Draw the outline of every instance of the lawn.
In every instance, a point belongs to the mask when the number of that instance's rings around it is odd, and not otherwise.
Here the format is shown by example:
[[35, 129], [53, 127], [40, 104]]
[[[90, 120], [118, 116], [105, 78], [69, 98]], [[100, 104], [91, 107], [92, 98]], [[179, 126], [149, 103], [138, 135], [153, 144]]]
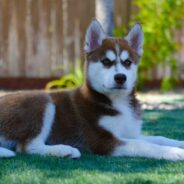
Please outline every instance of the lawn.
[[[82, 184], [98, 184], [105, 183], [103, 184], [134, 183], [184, 183], [184, 161], [177, 162], [173, 162], [162, 160], [157, 160], [141, 158], [123, 158], [119, 157], [117, 158], [87, 155], [87, 154], [82, 155], [82, 158], [78, 160], [74, 160], [50, 157], [44, 157], [29, 155], [19, 155], [17, 157], [10, 159], [0, 159], [0, 184], [4, 184], [8, 183], [13, 184], [31, 183], [38, 184], [69, 184], [73, 183]], [[178, 110], [150, 110], [144, 112], [144, 125], [143, 130], [146, 134], [163, 135], [172, 138], [184, 140], [184, 109]]]

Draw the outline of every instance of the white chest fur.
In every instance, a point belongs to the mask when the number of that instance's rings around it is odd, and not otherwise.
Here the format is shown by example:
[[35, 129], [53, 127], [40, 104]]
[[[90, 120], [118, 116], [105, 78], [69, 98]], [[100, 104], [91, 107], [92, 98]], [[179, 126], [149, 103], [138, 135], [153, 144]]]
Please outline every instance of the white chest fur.
[[105, 129], [106, 130], [112, 133], [115, 137], [120, 138], [137, 138], [141, 133], [141, 126], [142, 122], [140, 119], [136, 119], [136, 117], [128, 102], [126, 101], [118, 100], [114, 102], [113, 105], [120, 113], [119, 115], [115, 116], [103, 116], [99, 121], [99, 125]]

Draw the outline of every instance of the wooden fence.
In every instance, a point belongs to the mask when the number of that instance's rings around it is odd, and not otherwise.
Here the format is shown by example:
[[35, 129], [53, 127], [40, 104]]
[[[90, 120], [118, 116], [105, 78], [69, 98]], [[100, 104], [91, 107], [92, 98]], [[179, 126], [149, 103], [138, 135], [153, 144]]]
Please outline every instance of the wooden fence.
[[[83, 60], [83, 46], [85, 31], [90, 21], [95, 15], [95, 0], [0, 0], [0, 77], [25, 77], [29, 78], [31, 77], [42, 78], [60, 76], [64, 71], [66, 72], [71, 65], [75, 65], [77, 59]], [[115, 0], [115, 25], [127, 25], [131, 15], [136, 11], [135, 7], [131, 6], [131, 0]], [[184, 58], [182, 51], [180, 54], [180, 58]], [[181, 41], [184, 46], [183, 41]]]
[[[82, 54], [85, 31], [90, 21], [95, 15], [95, 0], [0, 0], [0, 77], [47, 77], [60, 76], [63, 71], [62, 67], [66, 72], [71, 64], [75, 64], [76, 59], [84, 58]], [[115, 19], [118, 25], [123, 23], [126, 25], [129, 19], [131, 9], [130, 6], [130, 1], [126, 0], [115, 0], [116, 15]]]

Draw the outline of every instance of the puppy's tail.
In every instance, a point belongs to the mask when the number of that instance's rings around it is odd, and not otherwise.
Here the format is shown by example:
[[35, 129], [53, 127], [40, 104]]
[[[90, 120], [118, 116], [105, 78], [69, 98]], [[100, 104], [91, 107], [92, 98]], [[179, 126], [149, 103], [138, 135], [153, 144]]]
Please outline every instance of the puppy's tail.
[[16, 153], [8, 149], [1, 147], [0, 148], [0, 158], [7, 158], [16, 156]]

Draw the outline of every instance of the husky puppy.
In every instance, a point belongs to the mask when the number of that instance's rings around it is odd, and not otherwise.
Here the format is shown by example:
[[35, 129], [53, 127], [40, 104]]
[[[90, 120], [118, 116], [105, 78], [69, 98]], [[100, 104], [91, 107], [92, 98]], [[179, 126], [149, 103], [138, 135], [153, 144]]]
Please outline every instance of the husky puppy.
[[145, 136], [141, 134], [141, 113], [139, 104], [135, 96], [135, 86], [139, 61], [143, 51], [143, 33], [139, 24], [135, 24], [125, 38], [118, 38], [108, 37], [97, 20], [93, 20], [87, 30], [85, 41], [85, 52], [86, 56], [85, 69], [85, 80], [83, 85], [76, 89], [69, 91], [43, 93], [45, 92], [22, 92], [9, 95], [0, 98], [0, 157], [10, 157], [15, 156], [15, 152], [11, 149], [14, 147], [16, 151], [23, 152], [30, 154], [51, 155], [61, 157], [79, 158], [83, 150], [95, 154], [118, 156], [141, 157], [172, 160], [173, 161], [184, 160], [184, 141], [173, 140], [159, 136]]

